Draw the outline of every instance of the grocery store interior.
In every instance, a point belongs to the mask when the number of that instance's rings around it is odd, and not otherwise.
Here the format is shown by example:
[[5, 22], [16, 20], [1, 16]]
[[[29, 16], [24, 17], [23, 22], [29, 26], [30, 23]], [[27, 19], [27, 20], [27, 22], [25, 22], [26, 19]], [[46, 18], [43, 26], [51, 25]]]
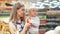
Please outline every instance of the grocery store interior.
[[[23, 3], [25, 5], [26, 10], [28, 10], [30, 7], [36, 7], [38, 10], [37, 10], [38, 15], [37, 16], [40, 18], [40, 26], [39, 26], [39, 31], [38, 34], [44, 34], [50, 30], [54, 30], [57, 26], [60, 26], [60, 0], [0, 0], [0, 33], [3, 33], [3, 34], [10, 34], [10, 32], [9, 32], [8, 20], [9, 20], [10, 14], [11, 13], [12, 9], [13, 6], [9, 4], [15, 4], [16, 2], [19, 1], [20, 3]], [[27, 14], [27, 11], [26, 11], [26, 14]], [[27, 15], [26, 15], [27, 16]], [[50, 33], [51, 33], [51, 32]]]

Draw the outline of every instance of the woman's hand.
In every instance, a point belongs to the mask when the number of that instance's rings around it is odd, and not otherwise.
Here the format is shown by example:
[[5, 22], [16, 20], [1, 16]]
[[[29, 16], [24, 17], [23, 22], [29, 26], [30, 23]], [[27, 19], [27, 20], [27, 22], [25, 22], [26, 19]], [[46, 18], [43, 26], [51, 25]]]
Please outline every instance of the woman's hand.
[[25, 23], [24, 28], [23, 30], [26, 31], [30, 28], [31, 24], [29, 23]]
[[19, 34], [26, 34], [26, 31], [30, 28], [31, 24], [29, 23], [25, 23], [24, 27], [21, 33]]
[[31, 24], [29, 23], [25, 23], [25, 27], [24, 25], [25, 30], [28, 30], [30, 28]]

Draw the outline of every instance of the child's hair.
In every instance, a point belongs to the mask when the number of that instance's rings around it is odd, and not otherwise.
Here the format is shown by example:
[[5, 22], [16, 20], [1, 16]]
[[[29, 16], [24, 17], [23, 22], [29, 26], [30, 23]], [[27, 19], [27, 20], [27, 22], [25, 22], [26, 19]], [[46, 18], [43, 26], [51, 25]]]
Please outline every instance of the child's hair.
[[29, 11], [32, 10], [34, 11], [35, 9], [37, 12], [37, 8], [29, 8], [28, 13], [29, 16], [31, 12]]

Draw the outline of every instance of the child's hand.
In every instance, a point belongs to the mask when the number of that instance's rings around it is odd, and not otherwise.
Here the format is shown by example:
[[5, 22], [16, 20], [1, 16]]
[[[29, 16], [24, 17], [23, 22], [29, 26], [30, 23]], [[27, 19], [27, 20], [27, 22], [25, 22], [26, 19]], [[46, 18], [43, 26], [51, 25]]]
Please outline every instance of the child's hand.
[[34, 21], [29, 18], [26, 19], [26, 23], [28, 23], [32, 25], [30, 26], [36, 27], [34, 24], [33, 26], [34, 22], [33, 24]]
[[26, 20], [26, 23], [30, 23], [30, 19], [28, 17]]

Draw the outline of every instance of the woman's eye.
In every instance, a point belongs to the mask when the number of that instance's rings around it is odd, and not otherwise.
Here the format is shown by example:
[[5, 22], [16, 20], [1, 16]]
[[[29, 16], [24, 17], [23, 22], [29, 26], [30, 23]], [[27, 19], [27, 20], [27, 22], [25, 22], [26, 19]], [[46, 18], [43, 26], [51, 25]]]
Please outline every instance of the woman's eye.
[[22, 9], [22, 11], [25, 11], [25, 9]]

